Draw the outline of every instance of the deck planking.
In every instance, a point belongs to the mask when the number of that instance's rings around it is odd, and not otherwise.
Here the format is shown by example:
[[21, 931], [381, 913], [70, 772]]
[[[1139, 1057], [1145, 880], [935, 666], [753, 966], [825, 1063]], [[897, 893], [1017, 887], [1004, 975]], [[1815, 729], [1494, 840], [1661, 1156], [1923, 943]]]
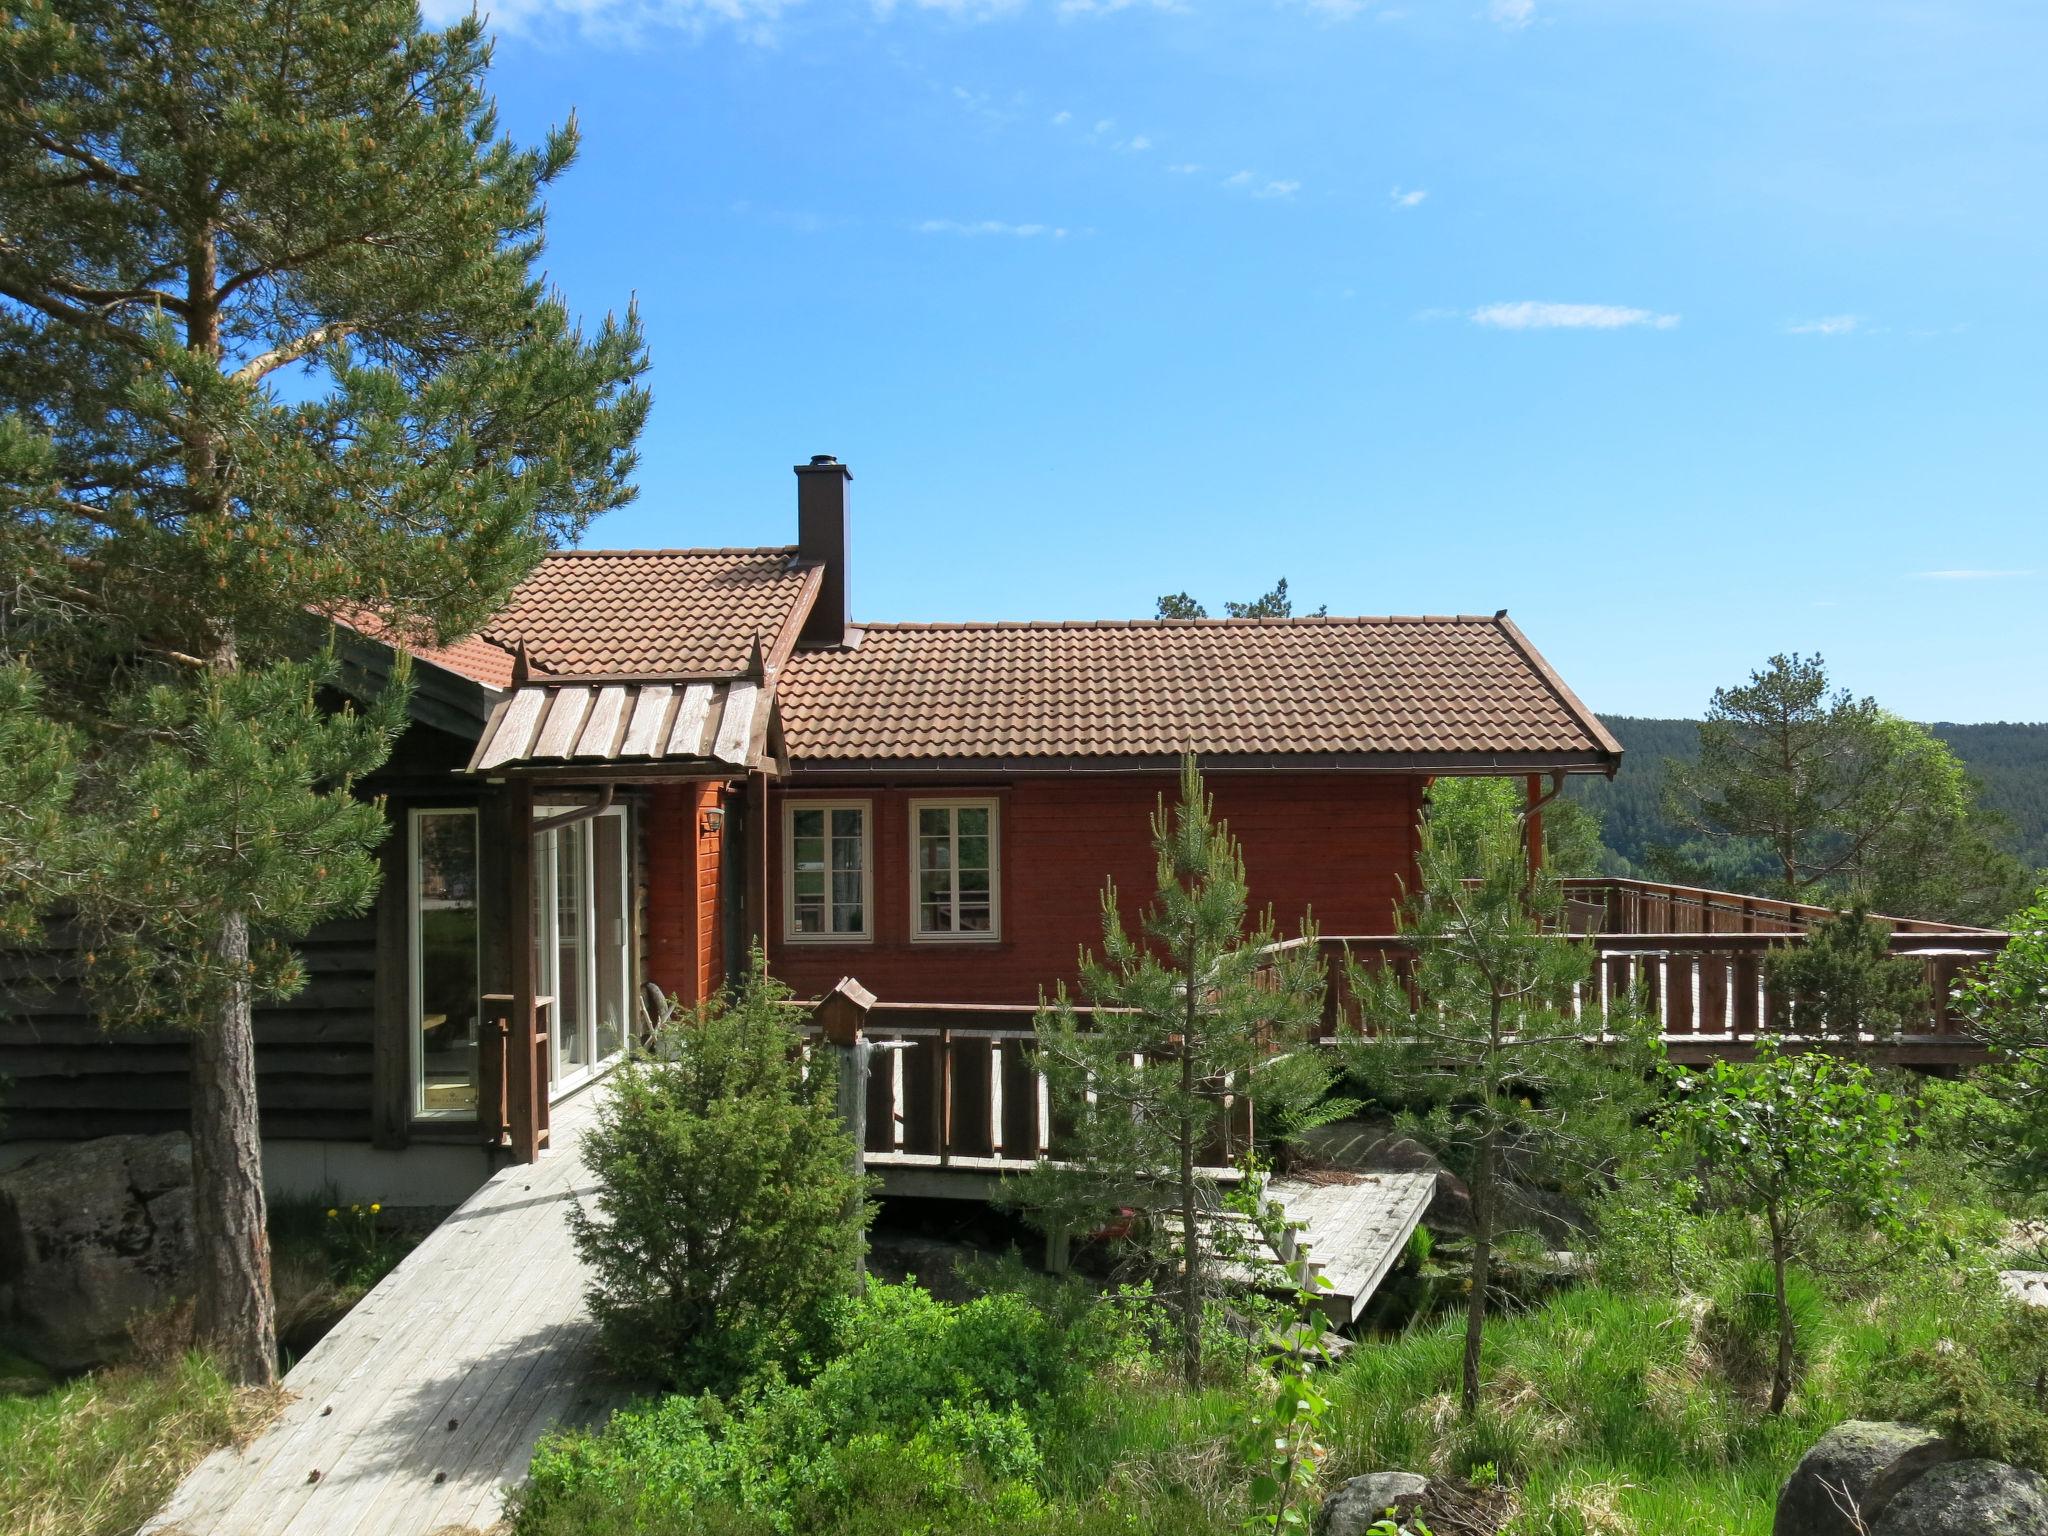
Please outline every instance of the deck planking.
[[523, 1477], [535, 1443], [548, 1429], [598, 1420], [627, 1394], [602, 1369], [584, 1297], [585, 1273], [575, 1254], [566, 1218], [572, 1204], [595, 1193], [578, 1151], [595, 1107], [598, 1087], [554, 1106], [550, 1149], [537, 1164], [515, 1165], [493, 1176], [398, 1265], [284, 1377], [292, 1399], [276, 1420], [246, 1447], [220, 1450], [200, 1463], [140, 1536], [422, 1536], [452, 1528], [487, 1529], [500, 1519], [507, 1493]]
[[1343, 1174], [1350, 1182], [1327, 1182], [1280, 1176], [1269, 1180], [1264, 1195], [1279, 1206], [1289, 1222], [1298, 1224], [1297, 1242], [1300, 1253], [1329, 1284], [1319, 1295], [1330, 1323], [1341, 1328], [1355, 1321], [1399, 1258], [1430, 1203], [1436, 1183], [1434, 1171]]

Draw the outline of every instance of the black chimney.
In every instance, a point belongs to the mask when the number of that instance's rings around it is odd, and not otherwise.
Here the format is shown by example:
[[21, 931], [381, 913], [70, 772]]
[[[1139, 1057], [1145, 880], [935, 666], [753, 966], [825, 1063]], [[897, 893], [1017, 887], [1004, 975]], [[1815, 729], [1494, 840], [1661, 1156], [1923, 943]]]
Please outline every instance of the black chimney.
[[847, 591], [847, 485], [852, 473], [833, 456], [820, 454], [795, 467], [798, 483], [798, 559], [823, 566], [823, 577], [818, 596], [799, 637], [799, 644], [808, 647], [838, 646], [847, 642], [850, 621]]

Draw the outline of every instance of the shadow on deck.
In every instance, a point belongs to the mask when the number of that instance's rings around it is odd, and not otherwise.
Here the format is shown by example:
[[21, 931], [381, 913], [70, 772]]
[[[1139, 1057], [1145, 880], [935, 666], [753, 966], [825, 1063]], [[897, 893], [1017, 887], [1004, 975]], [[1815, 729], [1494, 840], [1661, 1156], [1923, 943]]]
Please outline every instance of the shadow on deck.
[[246, 1448], [217, 1451], [197, 1468], [143, 1531], [144, 1536], [419, 1536], [453, 1527], [489, 1527], [501, 1517], [506, 1492], [524, 1477], [535, 1443], [549, 1428], [599, 1419], [628, 1394], [601, 1368], [565, 1214], [593, 1186], [577, 1152], [599, 1088], [555, 1106], [552, 1150], [537, 1163], [511, 1166], [491, 1178], [359, 1303], [284, 1379], [293, 1398], [275, 1422]]

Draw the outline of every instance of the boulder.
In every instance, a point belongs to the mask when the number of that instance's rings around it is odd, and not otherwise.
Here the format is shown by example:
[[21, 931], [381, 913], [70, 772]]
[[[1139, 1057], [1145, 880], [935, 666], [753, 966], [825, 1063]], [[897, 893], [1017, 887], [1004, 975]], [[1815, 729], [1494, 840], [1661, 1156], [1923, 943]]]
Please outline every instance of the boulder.
[[1315, 1525], [1319, 1536], [1363, 1536], [1392, 1509], [1397, 1520], [1404, 1520], [1420, 1507], [1431, 1486], [1425, 1477], [1408, 1472], [1386, 1471], [1349, 1478], [1325, 1500]]
[[191, 1152], [185, 1134], [118, 1136], [80, 1143], [39, 1155], [0, 1176], [0, 1331], [20, 1353], [58, 1370], [79, 1370], [118, 1358], [128, 1345], [129, 1327], [137, 1314], [163, 1307], [189, 1290], [192, 1259]]
[[1954, 1459], [1955, 1451], [1943, 1438], [1928, 1431], [1904, 1424], [1851, 1420], [1832, 1428], [1809, 1450], [1785, 1482], [1777, 1502], [1773, 1536], [1863, 1536], [1902, 1490], [1933, 1467]]
[[2038, 1308], [2048, 1309], [2048, 1271], [2030, 1270], [2006, 1270], [1999, 1273], [1999, 1281], [2006, 1294], [2022, 1304]]
[[2048, 1480], [2035, 1473], [1989, 1460], [1966, 1460], [1938, 1466], [1907, 1486], [1871, 1526], [1871, 1536], [2041, 1536], [2048, 1531]]

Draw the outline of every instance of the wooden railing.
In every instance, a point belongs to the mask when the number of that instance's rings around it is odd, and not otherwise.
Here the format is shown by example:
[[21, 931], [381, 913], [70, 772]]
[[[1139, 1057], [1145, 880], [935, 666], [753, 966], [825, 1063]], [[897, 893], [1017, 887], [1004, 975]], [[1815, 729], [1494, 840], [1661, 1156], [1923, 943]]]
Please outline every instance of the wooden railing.
[[[1569, 933], [1594, 951], [1593, 975], [1571, 1001], [1582, 1017], [1631, 1001], [1658, 1021], [1669, 1047], [1752, 1042], [1762, 1033], [1799, 1033], [1795, 1011], [1769, 985], [1763, 960], [1772, 949], [1804, 943], [1815, 928], [1838, 915], [1834, 908], [1627, 879], [1568, 879], [1563, 881]], [[1916, 1044], [1943, 1043], [1967, 1052], [1970, 1048], [1952, 1001], [1958, 978], [1994, 957], [2007, 943], [2004, 933], [1952, 924], [1884, 917], [1891, 953], [1918, 960], [1925, 970], [1928, 1016], [1894, 1050], [1910, 1060]], [[1357, 1010], [1343, 980], [1346, 953], [1373, 968], [1391, 966], [1405, 973], [1413, 964], [1413, 942], [1403, 935], [1326, 936], [1320, 941], [1330, 973], [1323, 1023], [1325, 1040], [1358, 1027]], [[1957, 1059], [1947, 1048], [1921, 1051], [1928, 1062]]]
[[[1769, 986], [1764, 961], [1773, 949], [1805, 943], [1813, 929], [1836, 913], [1818, 906], [1632, 880], [1567, 880], [1568, 932], [1557, 940], [1589, 944], [1594, 957], [1590, 976], [1569, 1001], [1592, 1030], [1603, 1012], [1626, 1002], [1649, 1011], [1675, 1060], [1697, 1060], [1744, 1051], [1763, 1033], [1799, 1033], [1795, 1013]], [[851, 1038], [867, 1043], [864, 1152], [871, 1165], [1007, 1172], [1062, 1155], [1070, 1129], [1054, 1111], [1045, 1080], [1033, 1061], [1035, 1006], [869, 1001]], [[1952, 999], [1957, 978], [1996, 955], [2006, 942], [2004, 933], [1946, 924], [1885, 919], [1892, 953], [1917, 959], [1925, 969], [1930, 1009], [1920, 1027], [1871, 1049], [1901, 1062], [1928, 1065], [1970, 1060], [1983, 1052], [1962, 1030]], [[1416, 946], [1406, 935], [1326, 935], [1316, 940], [1328, 977], [1317, 1042], [1330, 1043], [1360, 1029], [1359, 1009], [1346, 984], [1346, 959], [1412, 974]], [[1217, 1132], [1203, 1159], [1210, 1169], [1228, 1168], [1251, 1140], [1251, 1104], [1244, 1094], [1219, 1093]], [[1266, 1042], [1272, 1052], [1310, 1043], [1274, 1037]], [[811, 1050], [824, 1049], [813, 1024]]]
[[[1574, 932], [1622, 935], [1729, 933], [1804, 934], [1839, 915], [1839, 908], [1626, 878], [1593, 877], [1561, 879], [1570, 926]], [[1880, 916], [1899, 935], [1984, 935], [1988, 930], [1931, 921]]]
[[[864, 1151], [871, 1166], [946, 1167], [995, 1172], [1013, 1171], [1063, 1154], [1071, 1127], [1053, 1103], [1044, 1076], [1033, 1062], [1035, 1005], [877, 1003], [868, 1010], [859, 1036], [868, 1047]], [[1219, 1096], [1217, 1131], [1203, 1158], [1204, 1167], [1227, 1168], [1243, 1154], [1251, 1135], [1250, 1100], [1227, 1091]]]

